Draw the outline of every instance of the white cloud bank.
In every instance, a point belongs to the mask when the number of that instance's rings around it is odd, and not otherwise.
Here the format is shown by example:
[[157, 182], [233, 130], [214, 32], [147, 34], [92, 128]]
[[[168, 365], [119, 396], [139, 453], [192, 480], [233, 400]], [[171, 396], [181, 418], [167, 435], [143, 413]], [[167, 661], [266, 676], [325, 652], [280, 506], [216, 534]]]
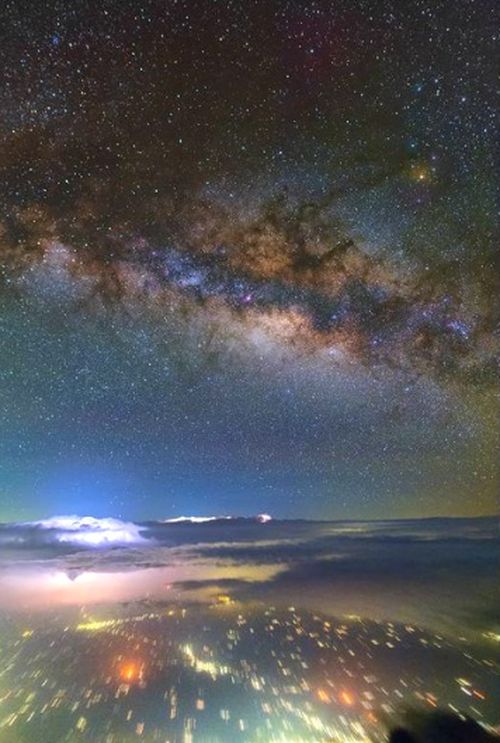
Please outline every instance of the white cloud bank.
[[18, 536], [25, 535], [28, 542], [39, 531], [45, 532], [48, 539], [43, 539], [44, 542], [72, 545], [86, 547], [100, 547], [142, 544], [148, 541], [142, 534], [145, 528], [136, 524], [113, 518], [97, 518], [89, 516], [63, 515], [37, 521], [19, 523], [15, 525]]

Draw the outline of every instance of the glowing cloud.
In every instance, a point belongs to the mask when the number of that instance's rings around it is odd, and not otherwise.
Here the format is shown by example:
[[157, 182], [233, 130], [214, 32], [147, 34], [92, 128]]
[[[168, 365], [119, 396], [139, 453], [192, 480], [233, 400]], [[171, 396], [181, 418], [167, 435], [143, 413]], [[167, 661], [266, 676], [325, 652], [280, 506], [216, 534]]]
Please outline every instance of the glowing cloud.
[[87, 547], [97, 547], [113, 545], [121, 545], [140, 544], [149, 541], [141, 535], [143, 528], [133, 523], [111, 518], [96, 518], [89, 516], [82, 517], [74, 515], [68, 516], [56, 516], [43, 520], [16, 524], [21, 528], [28, 528], [32, 527], [46, 531], [52, 532], [53, 541], [62, 544], [68, 544]]

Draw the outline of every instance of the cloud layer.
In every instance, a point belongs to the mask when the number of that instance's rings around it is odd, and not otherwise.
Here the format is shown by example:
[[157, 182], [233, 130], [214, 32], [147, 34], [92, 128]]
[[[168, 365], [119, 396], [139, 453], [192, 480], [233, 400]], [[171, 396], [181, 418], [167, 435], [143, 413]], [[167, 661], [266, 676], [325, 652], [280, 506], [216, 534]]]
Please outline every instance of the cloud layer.
[[158, 600], [211, 602], [221, 591], [244, 603], [264, 602], [283, 606], [294, 605], [331, 614], [355, 614], [376, 620], [390, 619], [421, 624], [441, 630], [480, 633], [495, 628], [494, 608], [499, 594], [496, 578], [498, 542], [495, 519], [442, 519], [390, 522], [272, 522], [264, 524], [249, 520], [172, 524], [156, 522], [138, 525], [101, 521], [52, 519], [38, 524], [4, 526], [0, 532], [2, 543], [11, 546], [0, 572], [4, 608], [23, 606], [77, 605], [153, 598]]
[[0, 547], [11, 546], [21, 549], [67, 545], [71, 548], [80, 547], [97, 548], [141, 544], [147, 541], [142, 535], [143, 529], [139, 525], [113, 518], [97, 518], [86, 516], [67, 515], [69, 516], [55, 516], [44, 520], [18, 523], [0, 527]]

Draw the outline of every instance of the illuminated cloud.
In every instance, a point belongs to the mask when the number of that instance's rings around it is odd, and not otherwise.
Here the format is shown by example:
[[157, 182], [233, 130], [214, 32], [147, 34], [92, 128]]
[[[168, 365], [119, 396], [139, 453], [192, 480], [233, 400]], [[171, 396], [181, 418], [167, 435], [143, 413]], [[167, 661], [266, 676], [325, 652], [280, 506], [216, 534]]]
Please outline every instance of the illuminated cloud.
[[272, 521], [272, 517], [268, 514], [262, 514], [248, 518], [231, 516], [227, 515], [223, 516], [181, 516], [167, 519], [159, 523], [172, 524], [209, 524], [215, 522], [250, 522], [255, 521], [264, 524]]
[[[67, 516], [55, 516], [44, 520], [14, 524], [11, 531], [16, 542], [31, 544], [58, 544], [79, 547], [97, 548], [139, 544], [143, 544], [148, 541], [142, 535], [144, 528], [132, 523], [113, 518], [96, 518], [88, 516], [83, 517], [72, 515]], [[42, 537], [39, 532], [43, 532]]]
[[207, 516], [203, 517], [191, 516], [181, 516], [173, 518], [164, 520], [164, 523], [169, 524], [180, 524], [184, 523], [189, 524], [199, 524], [212, 522], [222, 520], [231, 520], [235, 517], [227, 516]]

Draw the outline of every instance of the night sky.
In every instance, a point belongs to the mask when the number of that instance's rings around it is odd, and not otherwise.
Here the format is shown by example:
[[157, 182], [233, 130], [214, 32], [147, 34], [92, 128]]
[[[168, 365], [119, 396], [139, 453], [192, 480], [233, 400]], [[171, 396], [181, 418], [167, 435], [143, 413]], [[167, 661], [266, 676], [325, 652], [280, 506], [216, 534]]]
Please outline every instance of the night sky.
[[0, 520], [39, 518], [58, 512], [139, 519], [226, 513], [318, 518], [375, 518], [493, 514], [498, 490], [498, 386], [499, 352], [495, 176], [494, 59], [498, 22], [491, 0], [363, 0], [346, 2], [79, 0], [68, 2], [5, 1], [0, 12]]

